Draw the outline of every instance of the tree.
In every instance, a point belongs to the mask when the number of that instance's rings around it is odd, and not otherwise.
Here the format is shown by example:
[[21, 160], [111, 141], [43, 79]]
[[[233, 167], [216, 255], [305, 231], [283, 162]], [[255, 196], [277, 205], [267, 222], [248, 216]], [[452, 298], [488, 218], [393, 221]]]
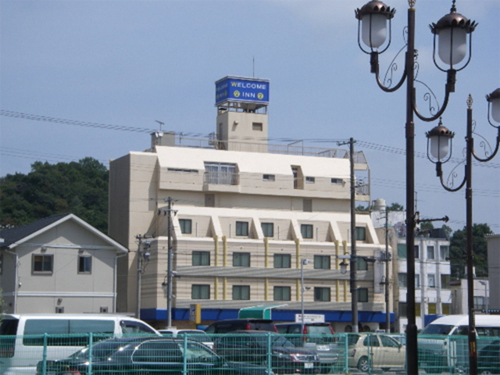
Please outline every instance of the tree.
[[[483, 277], [488, 276], [487, 257], [487, 244], [485, 236], [493, 233], [487, 224], [474, 224], [472, 229], [473, 235], [473, 263], [476, 269], [476, 275], [479, 277]], [[466, 273], [465, 266], [466, 268], [466, 226], [464, 229], [455, 231], [450, 240], [450, 253], [452, 273], [452, 277], [459, 278], [464, 278]]]
[[18, 173], [0, 178], [0, 227], [8, 227], [26, 225], [36, 220], [57, 214], [68, 213], [73, 213], [101, 231], [107, 233], [108, 185], [108, 178], [109, 172], [105, 166], [93, 158], [87, 157], [77, 162], [50, 164], [46, 162], [36, 162], [32, 164], [30, 173], [26, 175]]
[[404, 207], [401, 204], [397, 203], [391, 203], [391, 205], [387, 207], [387, 210], [392, 211], [404, 211]]

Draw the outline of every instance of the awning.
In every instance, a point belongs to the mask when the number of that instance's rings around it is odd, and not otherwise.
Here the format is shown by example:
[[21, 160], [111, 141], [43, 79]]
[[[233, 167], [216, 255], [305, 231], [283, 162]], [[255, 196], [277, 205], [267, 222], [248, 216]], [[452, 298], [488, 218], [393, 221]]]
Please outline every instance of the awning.
[[284, 307], [288, 304], [284, 304], [282, 305], [263, 305], [244, 308], [240, 309], [238, 313], [238, 318], [242, 319], [245, 318], [268, 319], [272, 319], [271, 317], [272, 309], [275, 308]]

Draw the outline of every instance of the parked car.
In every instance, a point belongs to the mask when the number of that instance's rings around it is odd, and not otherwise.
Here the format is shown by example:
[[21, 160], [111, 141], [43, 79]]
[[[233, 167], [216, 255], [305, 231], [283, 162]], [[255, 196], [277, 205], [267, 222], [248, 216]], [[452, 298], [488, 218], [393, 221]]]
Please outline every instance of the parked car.
[[272, 320], [264, 319], [259, 319], [250, 318], [246, 319], [234, 319], [222, 320], [211, 323], [205, 330], [208, 334], [216, 334], [223, 333], [232, 332], [240, 330], [260, 330], [272, 332], [278, 332]]
[[387, 335], [381, 334], [348, 334], [349, 367], [356, 367], [363, 372], [367, 372], [374, 368], [381, 368], [385, 371], [395, 368], [405, 368], [406, 348], [399, 341]]
[[179, 329], [172, 327], [158, 331], [164, 336], [171, 337], [183, 337], [184, 335], [189, 339], [195, 341], [200, 342], [207, 346], [211, 349], [213, 349], [214, 344], [212, 340], [208, 334], [204, 330], [190, 329]]
[[500, 340], [495, 340], [481, 349], [478, 353], [478, 374], [500, 374]]
[[272, 368], [275, 373], [302, 373], [315, 374], [320, 372], [320, 365], [318, 357], [314, 351], [297, 347], [283, 336], [275, 333], [262, 331], [236, 331], [220, 336], [215, 342], [215, 347], [216, 352], [227, 360], [242, 362], [248, 362], [256, 364], [265, 364], [271, 359]]
[[76, 352], [68, 358], [59, 360], [40, 361], [37, 365], [36, 375], [48, 374], [53, 375], [84, 375], [89, 374], [91, 362], [92, 374], [99, 375], [119, 374], [136, 375], [151, 373], [166, 373], [174, 375], [184, 374], [184, 366], [186, 365], [188, 374], [241, 375], [272, 375], [265, 367], [244, 363], [228, 362], [204, 345], [188, 339], [187, 344], [183, 339], [142, 337], [130, 339], [131, 338], [111, 339], [102, 341], [92, 346], [92, 350], [88, 347]]
[[285, 334], [287, 339], [291, 341], [296, 347], [303, 347], [315, 351], [318, 356], [322, 370], [321, 371], [322, 373], [326, 373], [330, 372], [331, 368], [337, 364], [339, 357], [337, 344], [333, 329], [329, 323], [301, 323], [293, 322], [291, 323], [277, 323], [276, 326], [280, 334]]

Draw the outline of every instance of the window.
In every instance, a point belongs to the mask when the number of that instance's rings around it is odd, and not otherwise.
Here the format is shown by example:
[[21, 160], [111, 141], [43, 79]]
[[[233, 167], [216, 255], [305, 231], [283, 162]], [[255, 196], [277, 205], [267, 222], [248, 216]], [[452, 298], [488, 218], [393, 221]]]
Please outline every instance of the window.
[[210, 285], [192, 285], [192, 294], [191, 298], [194, 299], [210, 299]]
[[306, 176], [305, 178], [305, 182], [308, 183], [314, 184], [315, 182], [315, 177]]
[[250, 286], [246, 285], [234, 285], [233, 288], [233, 300], [249, 300], [250, 298]]
[[447, 261], [449, 258], [449, 246], [440, 246], [440, 260], [443, 261]]
[[208, 251], [193, 251], [192, 254], [192, 266], [209, 266], [210, 264], [210, 252]]
[[442, 314], [445, 315], [450, 315], [451, 313], [451, 304], [444, 304], [443, 302], [442, 307]]
[[482, 296], [474, 296], [474, 309], [481, 310], [485, 309], [485, 298]]
[[415, 288], [420, 288], [420, 276], [419, 274], [415, 274]]
[[437, 308], [436, 303], [428, 303], [428, 314], [436, 314], [437, 312]]
[[441, 288], [448, 289], [450, 288], [450, 285], [451, 275], [449, 275], [441, 274]]
[[427, 246], [427, 259], [435, 259], [434, 246]]
[[291, 289], [290, 287], [282, 286], [275, 286], [274, 289], [274, 300], [277, 301], [290, 301], [291, 299]]
[[181, 232], [181, 233], [186, 234], [191, 234], [192, 232], [192, 220], [190, 219], [179, 219], [179, 224]]
[[359, 257], [357, 258], [356, 259], [356, 270], [364, 270], [364, 271], [368, 270], [368, 264], [366, 260], [363, 258]]
[[343, 183], [343, 179], [335, 178], [331, 178], [331, 184], [335, 184], [342, 185]]
[[398, 244], [397, 246], [398, 254], [398, 258], [402, 259], [406, 259], [407, 257], [406, 244]]
[[248, 222], [238, 221], [236, 223], [236, 236], [248, 236]]
[[368, 288], [359, 288], [358, 291], [358, 302], [368, 302]]
[[33, 255], [32, 261], [33, 261], [32, 269], [33, 273], [40, 274], [52, 274], [53, 270], [53, 255], [46, 255], [36, 254], [38, 255]]
[[205, 182], [209, 184], [230, 185], [238, 185], [238, 177], [236, 168], [236, 164], [218, 163], [209, 163], [205, 162]]
[[252, 130], [255, 131], [262, 131], [263, 129], [263, 123], [253, 122], [252, 125]]
[[324, 301], [328, 302], [331, 300], [330, 297], [330, 288], [324, 287], [315, 287], [314, 290], [314, 300], [317, 301]]
[[290, 254], [275, 254], [274, 257], [274, 268], [291, 268], [291, 258]]
[[236, 252], [234, 253], [233, 254], [233, 266], [236, 267], [250, 267], [250, 253]]
[[266, 181], [275, 181], [275, 175], [269, 174], [264, 174], [263, 176], [263, 180]]
[[407, 274], [405, 273], [398, 273], [398, 285], [399, 287], [406, 288], [407, 286]]
[[313, 225], [309, 224], [302, 224], [301, 227], [301, 233], [303, 238], [312, 239], [313, 237]]
[[355, 230], [355, 239], [361, 241], [366, 241], [366, 228], [364, 227], [356, 227]]
[[429, 274], [427, 275], [428, 283], [428, 287], [430, 288], [434, 288], [436, 287], [435, 278], [435, 274]]
[[421, 304], [419, 303], [415, 303], [415, 315], [416, 317], [420, 317], [421, 315]]
[[330, 269], [330, 256], [320, 255], [314, 255], [314, 268], [317, 269]]
[[92, 263], [92, 257], [90, 256], [79, 256], [78, 259], [78, 273], [84, 273], [89, 274], [91, 273]]
[[173, 168], [168, 168], [168, 171], [171, 172], [187, 173], [192, 174], [198, 174], [198, 170], [193, 169], [189, 169]]
[[407, 317], [407, 303], [403, 302], [400, 302], [399, 305], [399, 316], [402, 317]]
[[414, 248], [415, 259], [419, 259], [419, 246], [417, 245], [415, 245]]
[[312, 199], [303, 199], [303, 211], [306, 212], [312, 212]]
[[261, 223], [261, 225], [264, 237], [274, 237], [274, 224], [272, 223]]

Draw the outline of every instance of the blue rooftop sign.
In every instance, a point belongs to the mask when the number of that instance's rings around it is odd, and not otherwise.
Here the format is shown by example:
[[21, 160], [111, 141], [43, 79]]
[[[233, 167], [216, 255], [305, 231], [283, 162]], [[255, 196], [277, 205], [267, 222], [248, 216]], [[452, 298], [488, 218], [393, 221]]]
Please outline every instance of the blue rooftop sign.
[[263, 79], [248, 78], [228, 76], [216, 81], [216, 106], [225, 102], [234, 102], [257, 103], [263, 105], [269, 104], [269, 80]]

